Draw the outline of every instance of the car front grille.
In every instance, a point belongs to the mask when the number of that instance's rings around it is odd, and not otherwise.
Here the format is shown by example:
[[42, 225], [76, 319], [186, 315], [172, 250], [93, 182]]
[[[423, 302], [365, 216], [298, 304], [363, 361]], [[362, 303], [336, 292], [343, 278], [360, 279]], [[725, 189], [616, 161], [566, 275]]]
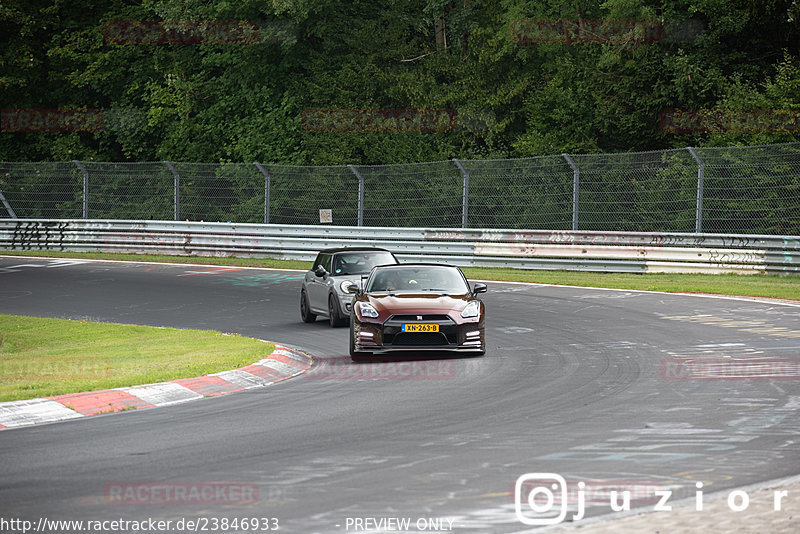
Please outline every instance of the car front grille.
[[411, 323], [420, 322], [443, 322], [452, 323], [452, 319], [448, 315], [442, 314], [421, 314], [419, 315], [393, 315], [387, 320], [390, 322]]
[[[452, 318], [445, 314], [398, 314], [392, 316], [383, 324], [382, 335], [382, 341], [384, 345], [400, 345], [404, 346], [421, 345], [441, 346], [446, 345], [453, 345], [458, 343], [458, 326]], [[439, 324], [439, 332], [402, 332], [403, 324], [424, 324]]]
[[395, 335], [393, 339], [393, 345], [414, 345], [431, 346], [448, 345], [448, 340], [444, 333], [439, 332], [421, 333], [404, 333], [402, 332]]
[[457, 325], [440, 325], [439, 332], [402, 332], [400, 328], [396, 326], [387, 326], [383, 328], [383, 343], [389, 345], [438, 345], [457, 344], [458, 340]]

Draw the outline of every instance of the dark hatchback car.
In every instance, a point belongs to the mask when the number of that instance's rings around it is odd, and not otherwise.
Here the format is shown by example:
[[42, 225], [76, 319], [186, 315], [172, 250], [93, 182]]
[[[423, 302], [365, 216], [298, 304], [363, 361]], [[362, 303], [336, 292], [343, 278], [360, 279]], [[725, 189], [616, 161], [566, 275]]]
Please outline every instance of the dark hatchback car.
[[374, 266], [388, 264], [398, 264], [398, 259], [386, 249], [367, 247], [350, 247], [348, 248], [333, 248], [320, 251], [311, 268], [306, 274], [302, 283], [300, 303], [301, 318], [305, 322], [314, 322], [318, 315], [327, 316], [331, 326], [341, 326], [347, 324], [353, 298], [353, 294], [347, 290], [348, 286], [360, 283], [362, 276], [369, 274]]
[[485, 352], [485, 306], [477, 296], [488, 288], [482, 283], [475, 283], [472, 289], [459, 267], [420, 263], [380, 266], [374, 268], [364, 287], [350, 286], [348, 290], [356, 294], [351, 314], [350, 331], [350, 356], [355, 361], [367, 360], [374, 352], [399, 351], [450, 351], [471, 353], [482, 356]]

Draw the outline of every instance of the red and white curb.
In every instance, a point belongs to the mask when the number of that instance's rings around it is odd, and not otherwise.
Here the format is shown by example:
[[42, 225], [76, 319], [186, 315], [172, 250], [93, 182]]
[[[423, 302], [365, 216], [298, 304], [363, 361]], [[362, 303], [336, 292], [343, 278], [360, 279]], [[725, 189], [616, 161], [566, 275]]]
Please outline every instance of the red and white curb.
[[33, 425], [120, 411], [164, 406], [266, 386], [303, 374], [313, 363], [313, 357], [284, 346], [275, 345], [275, 350], [266, 358], [245, 367], [194, 378], [180, 379], [166, 382], [64, 395], [20, 401], [0, 402], [0, 429]]

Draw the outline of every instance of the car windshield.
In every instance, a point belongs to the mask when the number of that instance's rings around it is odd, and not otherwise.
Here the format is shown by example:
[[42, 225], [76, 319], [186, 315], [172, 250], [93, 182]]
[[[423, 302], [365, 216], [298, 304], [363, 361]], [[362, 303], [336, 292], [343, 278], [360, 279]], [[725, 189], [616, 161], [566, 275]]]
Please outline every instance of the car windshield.
[[334, 255], [332, 275], [343, 275], [364, 274], [368, 273], [376, 266], [391, 264], [398, 263], [391, 253], [384, 251], [355, 251], [353, 252], [341, 253]]
[[459, 270], [451, 267], [425, 266], [402, 266], [377, 269], [370, 279], [366, 292], [435, 292], [447, 294], [464, 294], [469, 292], [469, 288]]

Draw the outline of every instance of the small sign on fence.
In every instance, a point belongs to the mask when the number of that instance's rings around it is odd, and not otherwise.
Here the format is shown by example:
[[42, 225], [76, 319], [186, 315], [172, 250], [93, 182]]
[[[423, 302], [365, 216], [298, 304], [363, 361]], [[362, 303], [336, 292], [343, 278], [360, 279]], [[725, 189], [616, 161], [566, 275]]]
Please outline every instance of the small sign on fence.
[[327, 223], [331, 224], [333, 222], [332, 219], [332, 209], [320, 209], [319, 211], [320, 223]]

